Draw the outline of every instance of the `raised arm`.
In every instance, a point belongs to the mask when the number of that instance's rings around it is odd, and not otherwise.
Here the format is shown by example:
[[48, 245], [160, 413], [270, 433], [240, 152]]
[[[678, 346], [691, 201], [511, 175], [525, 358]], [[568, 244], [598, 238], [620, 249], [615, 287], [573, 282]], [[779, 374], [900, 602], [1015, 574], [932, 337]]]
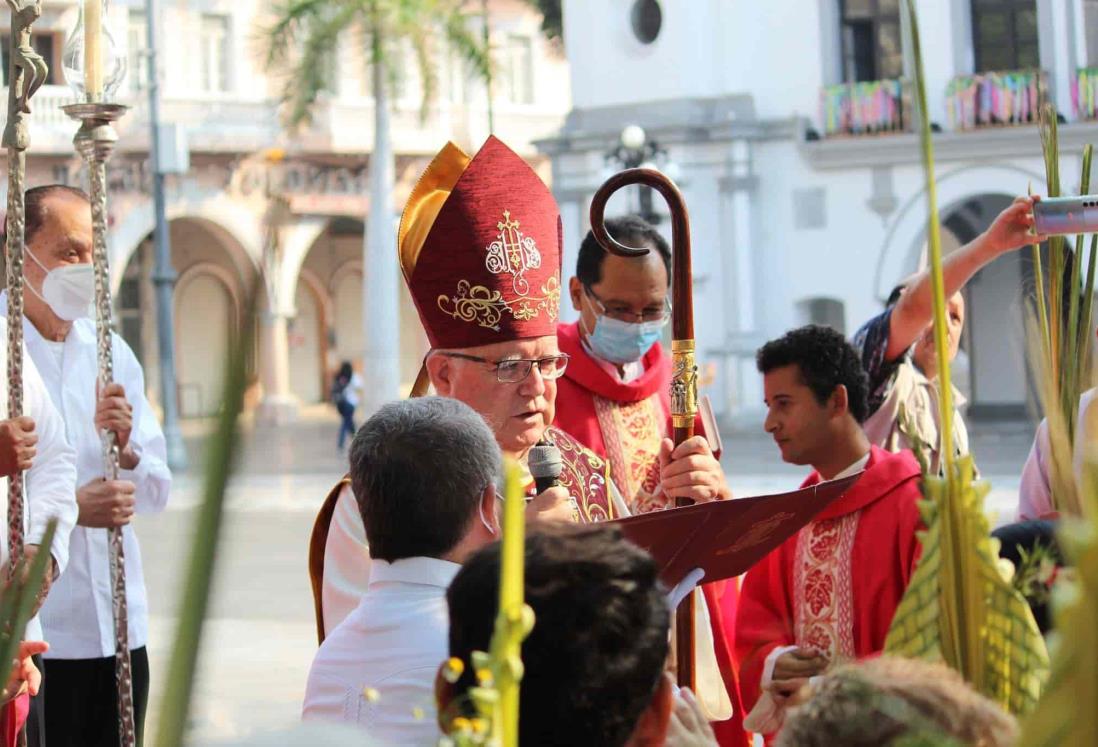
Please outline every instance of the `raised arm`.
[[[1032, 209], [1039, 197], [1017, 197], [1010, 206], [1000, 213], [986, 230], [970, 242], [943, 259], [943, 273], [946, 300], [960, 290], [977, 272], [1002, 254], [1045, 239], [1032, 233], [1034, 224]], [[910, 281], [891, 315], [888, 345], [885, 354], [885, 361], [893, 361], [901, 357], [932, 321], [932, 291], [929, 270], [924, 270]]]

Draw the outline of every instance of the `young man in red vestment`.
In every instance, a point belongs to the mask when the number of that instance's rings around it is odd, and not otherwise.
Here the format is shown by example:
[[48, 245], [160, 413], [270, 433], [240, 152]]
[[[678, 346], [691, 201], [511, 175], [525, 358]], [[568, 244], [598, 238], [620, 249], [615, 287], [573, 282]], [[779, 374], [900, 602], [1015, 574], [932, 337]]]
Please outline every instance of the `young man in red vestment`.
[[786, 462], [814, 468], [803, 486], [864, 472], [856, 485], [746, 574], [736, 624], [736, 647], [749, 728], [768, 735], [781, 727], [785, 702], [813, 677], [822, 673], [834, 663], [880, 653], [895, 611], [913, 571], [919, 549], [915, 533], [920, 521], [916, 503], [920, 496], [921, 469], [909, 450], [893, 454], [871, 445], [860, 425], [867, 413], [867, 379], [856, 350], [836, 330], [808, 325], [766, 344], [757, 353], [757, 365], [764, 378], [764, 392], [768, 413], [765, 424]]
[[[609, 462], [611, 476], [632, 514], [671, 508], [680, 493], [675, 480], [661, 480], [661, 475], [671, 456], [679, 458], [708, 452], [707, 442], [699, 436], [675, 450], [669, 437], [671, 361], [658, 340], [669, 319], [670, 248], [657, 230], [638, 216], [626, 216], [606, 220], [607, 231], [623, 244], [650, 250], [641, 257], [624, 257], [606, 252], [589, 232], [580, 246], [576, 272], [568, 287], [573, 307], [581, 315], [578, 322], [557, 326], [559, 349], [570, 356], [568, 367], [557, 383], [557, 410], [554, 424]], [[732, 702], [733, 718], [713, 723], [721, 745], [738, 745], [746, 743], [732, 658], [731, 624], [738, 590], [734, 581], [704, 586], [710, 627], [714, 635], [717, 664]], [[724, 483], [713, 485], [713, 499], [725, 499], [732, 496]], [[723, 601], [731, 603], [726, 625]], [[715, 707], [711, 715], [724, 714]]]

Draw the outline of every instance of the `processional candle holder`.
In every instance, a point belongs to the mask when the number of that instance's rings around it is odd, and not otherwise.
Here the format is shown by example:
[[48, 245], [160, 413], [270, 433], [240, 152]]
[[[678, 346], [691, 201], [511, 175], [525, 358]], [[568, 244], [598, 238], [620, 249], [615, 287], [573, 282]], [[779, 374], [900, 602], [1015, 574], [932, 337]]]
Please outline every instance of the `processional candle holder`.
[[[23, 414], [23, 269], [25, 242], [25, 203], [26, 151], [30, 145], [29, 100], [45, 81], [48, 73], [46, 62], [34, 49], [31, 39], [31, 27], [41, 14], [41, 0], [6, 0], [11, 12], [9, 57], [7, 122], [3, 134], [3, 145], [8, 151], [8, 185], [6, 227], [6, 282], [8, 294], [7, 331], [7, 350], [8, 418], [15, 418]], [[21, 472], [8, 480], [8, 522], [9, 580], [16, 571], [23, 556], [25, 474]]]
[[[113, 381], [112, 310], [107, 234], [108, 214], [107, 164], [119, 140], [114, 125], [128, 110], [127, 106], [109, 101], [125, 75], [125, 62], [103, 24], [107, 0], [83, 0], [78, 24], [66, 43], [63, 53], [63, 67], [66, 79], [79, 102], [62, 107], [64, 113], [81, 124], [72, 142], [88, 170], [93, 236], [93, 263], [95, 282], [95, 313], [97, 340], [98, 384], [100, 391]], [[136, 740], [126, 592], [124, 536], [121, 526], [108, 529], [108, 539], [116, 653], [115, 660], [120, 747], [134, 747]], [[118, 480], [120, 453], [115, 433], [101, 430], [105, 479]]]

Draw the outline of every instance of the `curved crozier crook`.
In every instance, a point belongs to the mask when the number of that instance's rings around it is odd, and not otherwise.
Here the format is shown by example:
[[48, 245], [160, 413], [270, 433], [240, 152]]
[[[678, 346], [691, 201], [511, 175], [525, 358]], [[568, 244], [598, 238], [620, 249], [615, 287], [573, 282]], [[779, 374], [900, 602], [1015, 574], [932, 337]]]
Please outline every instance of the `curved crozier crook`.
[[[668, 206], [672, 227], [672, 378], [671, 393], [672, 439], [676, 446], [693, 435], [697, 401], [694, 344], [690, 231], [688, 214], [681, 194], [673, 182], [660, 172], [649, 169], [630, 169], [610, 177], [593, 196], [590, 212], [591, 231], [597, 242], [609, 252], [625, 256], [642, 256], [648, 253], [648, 248], [625, 247], [609, 235], [605, 227], [604, 212], [609, 197], [622, 187], [638, 184], [653, 188], [663, 196]], [[679, 686], [696, 690], [695, 663], [694, 595], [690, 594], [677, 609], [675, 615], [676, 667]], [[680, 506], [690, 504], [691, 500], [679, 498], [675, 503]]]
[[693, 321], [691, 251], [689, 217], [682, 194], [669, 178], [657, 170], [635, 168], [620, 172], [612, 176], [597, 190], [592, 199], [590, 210], [591, 231], [597, 242], [609, 252], [623, 256], [636, 257], [646, 255], [650, 249], [624, 246], [609, 234], [605, 226], [605, 207], [610, 197], [621, 188], [632, 185], [648, 186], [661, 194], [668, 206], [672, 228], [672, 331], [675, 340], [692, 340], [694, 336]]

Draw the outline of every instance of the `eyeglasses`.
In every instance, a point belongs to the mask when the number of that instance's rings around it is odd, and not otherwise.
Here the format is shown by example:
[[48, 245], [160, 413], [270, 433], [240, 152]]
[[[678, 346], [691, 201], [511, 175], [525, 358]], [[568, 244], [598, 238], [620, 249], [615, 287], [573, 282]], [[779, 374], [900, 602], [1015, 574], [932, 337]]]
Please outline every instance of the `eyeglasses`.
[[627, 323], [642, 322], [648, 323], [655, 322], [667, 323], [671, 316], [671, 303], [669, 297], [665, 297], [663, 307], [659, 309], [647, 308], [639, 313], [627, 308], [608, 308], [605, 303], [594, 292], [589, 286], [584, 285], [585, 292], [597, 305], [599, 313], [613, 319]]
[[441, 352], [444, 356], [487, 364], [495, 368], [498, 383], [517, 383], [525, 380], [536, 365], [542, 378], [549, 380], [554, 380], [562, 376], [565, 371], [570, 355], [562, 354], [535, 359], [515, 359], [493, 360], [471, 355], [453, 352]]

